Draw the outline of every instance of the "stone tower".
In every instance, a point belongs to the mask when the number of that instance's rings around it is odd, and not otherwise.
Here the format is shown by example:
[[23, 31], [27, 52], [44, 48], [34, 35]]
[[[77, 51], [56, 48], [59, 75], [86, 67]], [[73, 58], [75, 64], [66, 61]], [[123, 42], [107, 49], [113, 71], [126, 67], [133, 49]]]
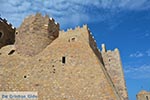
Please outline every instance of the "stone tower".
[[138, 100], [150, 100], [150, 92], [144, 91], [145, 90], [141, 91], [136, 95], [137, 99]]
[[59, 33], [59, 24], [55, 22], [53, 18], [49, 18], [47, 15], [44, 17], [39, 13], [38, 12], [35, 16], [33, 15], [30, 16], [25, 19], [22, 24], [17, 30], [16, 41], [15, 43], [16, 47], [18, 53], [25, 55], [32, 56], [38, 54], [40, 52], [54, 40], [58, 37]]
[[105, 67], [108, 73], [117, 89], [119, 93], [123, 99], [124, 100], [128, 100], [128, 96], [125, 82], [124, 78], [124, 74], [123, 72], [121, 60], [119, 50], [117, 48], [113, 51], [108, 50], [108, 52], [105, 46], [105, 44], [102, 44], [102, 50], [101, 54], [102, 52], [102, 57], [104, 64]]
[[17, 30], [13, 27], [12, 26], [12, 25], [8, 23], [6, 19], [4, 19], [0, 18], [0, 48], [4, 46], [14, 44], [15, 40], [15, 30]]

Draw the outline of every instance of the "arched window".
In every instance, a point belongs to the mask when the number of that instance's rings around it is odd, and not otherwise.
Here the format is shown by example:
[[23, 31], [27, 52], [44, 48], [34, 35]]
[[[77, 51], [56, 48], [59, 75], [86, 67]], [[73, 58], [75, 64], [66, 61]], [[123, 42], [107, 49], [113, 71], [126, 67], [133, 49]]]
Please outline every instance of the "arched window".
[[0, 34], [0, 38], [2, 38], [3, 33], [1, 31]]

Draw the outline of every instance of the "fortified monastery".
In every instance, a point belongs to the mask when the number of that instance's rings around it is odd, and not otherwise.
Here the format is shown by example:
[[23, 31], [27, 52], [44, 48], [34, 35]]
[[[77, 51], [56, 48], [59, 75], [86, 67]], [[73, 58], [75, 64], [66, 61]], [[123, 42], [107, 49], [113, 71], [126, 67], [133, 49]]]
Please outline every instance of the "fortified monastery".
[[87, 25], [83, 25], [83, 27], [77, 27], [74, 29], [69, 29], [65, 32], [66, 31], [60, 31], [59, 24], [55, 22], [53, 18], [49, 18], [49, 16], [43, 16], [39, 13], [35, 15], [30, 15], [29, 17], [25, 18], [23, 22], [20, 27], [16, 29], [4, 19], [0, 18], [0, 91], [38, 91], [38, 100], [128, 100], [128, 96], [125, 83], [124, 75], [121, 62], [119, 51], [118, 49], [114, 49], [113, 51], [107, 50], [103, 43], [101, 52], [97, 47], [96, 43]]

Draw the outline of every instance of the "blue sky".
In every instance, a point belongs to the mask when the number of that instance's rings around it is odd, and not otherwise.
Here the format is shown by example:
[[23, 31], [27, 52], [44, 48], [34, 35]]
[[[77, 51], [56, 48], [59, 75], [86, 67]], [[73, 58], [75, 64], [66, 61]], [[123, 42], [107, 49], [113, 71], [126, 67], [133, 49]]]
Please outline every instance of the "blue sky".
[[150, 91], [150, 44], [149, 46], [150, 40], [150, 0], [0, 0], [0, 7], [1, 7], [0, 11], [1, 17], [6, 18], [10, 22], [16, 27], [18, 27], [26, 16], [40, 12], [44, 15], [47, 14], [55, 19], [61, 25], [61, 29], [73, 28], [76, 26], [82, 26], [83, 24], [87, 24], [92, 32], [97, 42], [98, 47], [101, 48], [101, 43], [105, 43], [107, 48], [112, 50], [117, 47], [120, 51], [126, 80], [127, 87], [129, 95], [130, 100], [136, 100], [135, 95], [142, 89], [146, 89], [144, 90]]

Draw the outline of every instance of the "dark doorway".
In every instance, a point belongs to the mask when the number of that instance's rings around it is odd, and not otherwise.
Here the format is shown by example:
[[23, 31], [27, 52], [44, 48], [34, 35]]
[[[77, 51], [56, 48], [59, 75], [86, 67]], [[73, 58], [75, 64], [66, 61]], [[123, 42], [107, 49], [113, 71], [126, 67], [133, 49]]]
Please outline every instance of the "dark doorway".
[[62, 57], [62, 63], [65, 64], [66, 62], [66, 58], [64, 57]]
[[2, 37], [3, 33], [1, 31], [0, 34], [0, 39]]

